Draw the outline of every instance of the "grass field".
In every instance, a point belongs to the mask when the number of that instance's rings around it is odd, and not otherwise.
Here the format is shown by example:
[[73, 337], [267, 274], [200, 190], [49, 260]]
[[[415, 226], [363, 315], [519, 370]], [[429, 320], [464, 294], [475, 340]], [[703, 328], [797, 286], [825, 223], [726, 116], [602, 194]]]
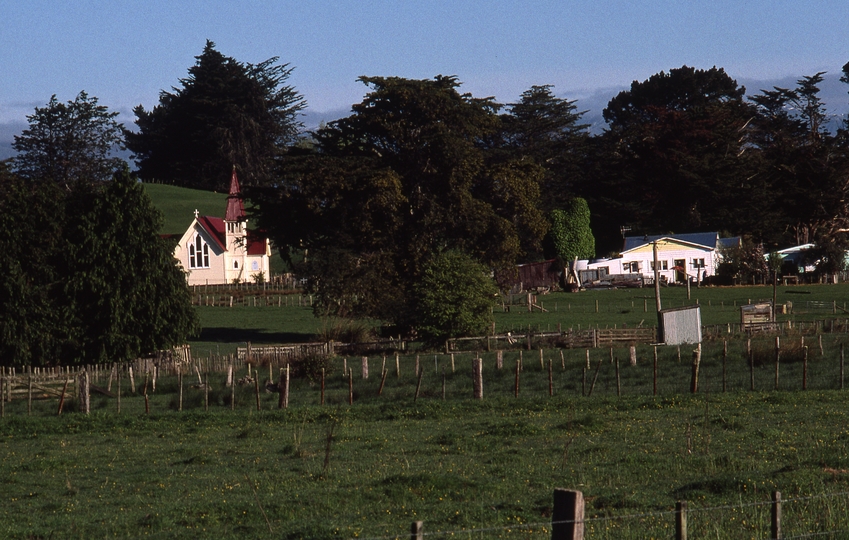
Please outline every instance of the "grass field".
[[838, 391], [813, 392], [738, 392], [713, 394], [582, 398], [564, 393], [553, 398], [490, 396], [481, 403], [459, 397], [442, 401], [438, 398], [365, 400], [352, 406], [293, 403], [291, 409], [254, 411], [248, 401], [234, 413], [222, 407], [178, 413], [164, 408], [169, 398], [155, 395], [149, 417], [129, 397], [120, 416], [105, 406], [87, 417], [77, 414], [47, 417], [8, 413], [0, 425], [1, 475], [0, 535], [5, 538], [336, 538], [404, 537], [411, 521], [424, 520], [426, 532], [448, 531], [459, 538], [549, 537], [553, 487], [581, 489], [587, 498], [588, 538], [671, 538], [675, 500], [690, 502], [689, 532], [692, 538], [764, 538], [769, 530], [769, 508], [764, 505], [773, 489], [781, 490], [784, 498], [815, 497], [784, 504], [783, 526], [787, 536], [841, 530], [833, 539], [849, 536], [846, 508], [849, 485], [849, 431], [845, 395]]
[[[554, 364], [551, 396], [546, 368], [540, 369], [538, 351], [504, 352], [504, 370], [495, 369], [496, 353], [484, 353], [484, 401], [471, 400], [470, 354], [456, 355], [453, 373], [448, 355], [412, 351], [400, 359], [401, 377], [395, 375], [393, 357], [387, 358], [388, 379], [379, 397], [381, 357], [370, 357], [370, 378], [360, 378], [361, 357], [332, 360], [326, 382], [326, 405], [321, 405], [317, 381], [293, 380], [289, 409], [276, 410], [277, 394], [262, 394], [258, 412], [252, 387], [239, 387], [233, 412], [222, 374], [213, 374], [208, 412], [201, 391], [186, 386], [182, 413], [177, 411], [176, 378], [161, 378], [146, 415], [143, 398], [124, 387], [120, 414], [113, 398], [95, 397], [92, 415], [77, 414], [73, 400], [59, 417], [56, 400], [37, 401], [30, 416], [24, 399], [8, 403], [0, 427], [0, 538], [406, 538], [411, 521], [424, 520], [426, 534], [459, 538], [549, 538], [553, 488], [581, 489], [587, 498], [587, 538], [672, 538], [675, 501], [690, 502], [690, 538], [765, 538], [769, 532], [769, 493], [779, 489], [785, 499], [783, 524], [786, 537], [849, 538], [849, 424], [846, 391], [840, 390], [839, 354], [849, 335], [825, 333], [820, 357], [817, 336], [806, 336], [809, 352], [807, 391], [802, 391], [801, 335], [782, 337], [779, 391], [775, 390], [772, 337], [755, 338], [756, 366], [750, 373], [743, 338], [730, 336], [723, 393], [722, 341], [704, 343], [699, 394], [690, 394], [690, 348], [659, 347], [657, 395], [653, 395], [652, 347], [638, 346], [638, 366], [627, 366], [627, 350], [608, 351], [592, 350], [588, 371], [584, 351], [543, 351], [544, 362]], [[519, 305], [494, 308], [496, 331], [655, 325], [652, 289], [549, 294], [538, 299], [548, 311], [529, 313]], [[314, 317], [310, 306], [197, 308], [204, 330], [192, 344], [195, 357], [230, 353], [246, 341], [261, 344], [309, 340], [335, 321]], [[773, 297], [770, 287], [694, 288], [688, 301], [685, 288], [662, 289], [664, 308], [699, 303], [704, 324], [739, 323], [739, 305]], [[849, 285], [779, 287], [778, 302], [794, 305], [779, 321], [803, 322], [843, 315], [849, 298]], [[196, 209], [215, 216], [223, 211], [223, 195], [210, 194], [209, 208], [153, 184], [159, 201], [173, 200], [189, 210], [186, 225], [166, 225], [182, 233]], [[348, 405], [348, 380], [342, 377], [342, 362], [353, 368], [354, 405]], [[417, 400], [414, 367], [417, 353], [423, 376]], [[515, 397], [515, 364], [522, 354], [519, 398]], [[748, 390], [754, 372], [755, 391]]]
[[[496, 353], [484, 354], [484, 401], [471, 400], [471, 354], [456, 354], [453, 373], [449, 355], [411, 354], [400, 357], [400, 378], [392, 356], [386, 359], [387, 380], [380, 396], [382, 358], [370, 357], [370, 378], [362, 380], [360, 358], [335, 359], [328, 367], [323, 407], [317, 381], [293, 379], [289, 409], [277, 410], [277, 394], [261, 394], [261, 411], [256, 410], [253, 386], [238, 387], [232, 412], [223, 374], [212, 374], [209, 411], [204, 410], [203, 393], [185, 382], [183, 412], [177, 412], [176, 378], [161, 378], [146, 415], [142, 396], [131, 394], [123, 378], [121, 413], [114, 399], [95, 397], [90, 417], [70, 411], [57, 418], [56, 399], [36, 402], [32, 415], [27, 417], [25, 399], [9, 403], [0, 426], [1, 538], [151, 537], [156, 538], [368, 538], [404, 536], [412, 520], [424, 520], [426, 532], [449, 531], [461, 538], [548, 537], [553, 488], [581, 489], [587, 498], [588, 538], [670, 538], [675, 500], [689, 500], [691, 538], [763, 538], [769, 529], [768, 495], [777, 488], [790, 501], [783, 506], [786, 536], [841, 530], [829, 539], [849, 536], [849, 415], [846, 392], [839, 390], [839, 349], [849, 335], [826, 335], [823, 354], [811, 351], [808, 391], [800, 391], [802, 366], [786, 338], [779, 391], [775, 391], [769, 338], [754, 340], [756, 390], [751, 392], [743, 342], [729, 342], [726, 371], [727, 392], [722, 392], [722, 343], [704, 344], [699, 394], [690, 394], [689, 349], [679, 363], [676, 347], [659, 347], [658, 396], [652, 395], [652, 347], [638, 347], [638, 366], [628, 366], [626, 350], [614, 350], [621, 374], [619, 386], [607, 350], [591, 350], [591, 371], [585, 372], [585, 351], [574, 351], [544, 350], [546, 369], [540, 369], [537, 351], [523, 352], [520, 397], [514, 397], [517, 350], [504, 354], [504, 370], [495, 369]], [[348, 405], [348, 379], [341, 377], [343, 362], [353, 371], [354, 405]], [[417, 400], [414, 370], [417, 357], [423, 376]], [[548, 394], [547, 360], [552, 360], [554, 396]], [[600, 370], [591, 396], [587, 396], [595, 370]]]
[[227, 194], [186, 188], [162, 184], [156, 184], [144, 183], [145, 193], [149, 196], [155, 207], [163, 213], [164, 219], [162, 234], [183, 234], [194, 219], [194, 211], [198, 210], [200, 215], [223, 216], [226, 205]]
[[[504, 297], [505, 305], [498, 301], [493, 310], [497, 333], [526, 330], [529, 326], [535, 331], [556, 331], [559, 324], [562, 329], [595, 327], [656, 326], [653, 289], [622, 289], [613, 290], [585, 291], [577, 294], [557, 293], [538, 297], [538, 301], [548, 312], [528, 312], [523, 297], [513, 296], [514, 305], [510, 305], [510, 297]], [[294, 294], [280, 307], [237, 306], [232, 308], [201, 306], [197, 308], [204, 331], [191, 344], [202, 354], [232, 352], [238, 344], [249, 341], [260, 344], [310, 341], [321, 333], [323, 329], [334, 324], [333, 320], [314, 316], [306, 295], [299, 303], [299, 295]], [[685, 288], [663, 288], [661, 295], [664, 307], [700, 304], [703, 325], [740, 323], [740, 306], [751, 301], [772, 300], [772, 287], [692, 288], [689, 301]], [[849, 316], [843, 309], [849, 302], [849, 284], [778, 287], [777, 298], [779, 304], [793, 303], [791, 313], [778, 315], [778, 321], [795, 323]], [[835, 315], [833, 302], [838, 307]]]

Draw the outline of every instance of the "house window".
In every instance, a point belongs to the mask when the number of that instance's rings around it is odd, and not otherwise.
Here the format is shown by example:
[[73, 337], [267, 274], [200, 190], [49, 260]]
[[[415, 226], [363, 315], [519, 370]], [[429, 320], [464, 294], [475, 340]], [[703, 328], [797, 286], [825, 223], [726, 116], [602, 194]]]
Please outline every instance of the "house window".
[[698, 259], [694, 259], [692, 260], [693, 268], [705, 268], [705, 260], [704, 258], [700, 258]]
[[623, 268], [626, 273], [640, 273], [640, 264], [637, 260], [633, 262], [627, 262], [623, 263]]
[[[658, 261], [658, 267], [660, 271], [667, 271], [668, 269], [668, 261], [664, 260], [660, 261]], [[653, 272], [655, 269], [655, 265], [653, 260], [651, 263], [651, 268]]]
[[195, 237], [189, 246], [189, 268], [209, 268], [209, 246], [202, 238], [200, 234], [196, 234]]
[[239, 264], [238, 261], [234, 261], [234, 269], [238, 269], [239, 268]]

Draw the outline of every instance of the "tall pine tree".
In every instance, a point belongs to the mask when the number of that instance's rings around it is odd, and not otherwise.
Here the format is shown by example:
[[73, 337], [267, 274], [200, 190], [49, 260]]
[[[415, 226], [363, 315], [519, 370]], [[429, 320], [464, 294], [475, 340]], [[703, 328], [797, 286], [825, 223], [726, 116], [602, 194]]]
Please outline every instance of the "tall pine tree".
[[181, 87], [161, 92], [159, 104], [148, 112], [140, 105], [135, 108], [137, 132], [126, 132], [127, 147], [134, 153], [139, 166], [138, 174], [142, 179], [210, 190], [225, 190], [232, 167], [236, 166], [243, 185], [260, 185], [269, 182], [276, 160], [285, 147], [296, 139], [302, 126], [297, 117], [305, 105], [304, 98], [286, 83], [293, 69], [287, 64], [279, 64], [276, 57], [257, 64], [242, 63], [217, 51], [213, 42], [208, 41], [196, 64], [190, 68], [188, 77], [180, 80]]

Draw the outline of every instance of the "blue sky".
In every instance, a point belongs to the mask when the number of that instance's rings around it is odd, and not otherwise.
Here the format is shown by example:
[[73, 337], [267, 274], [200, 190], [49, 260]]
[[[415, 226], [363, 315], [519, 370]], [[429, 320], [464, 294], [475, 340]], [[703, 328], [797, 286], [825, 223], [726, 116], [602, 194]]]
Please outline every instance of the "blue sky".
[[[149, 108], [157, 103], [159, 91], [178, 84], [209, 38], [222, 53], [250, 63], [276, 56], [295, 67], [290, 81], [309, 103], [309, 122], [338, 117], [362, 98], [366, 88], [355, 80], [360, 74], [428, 78], [438, 74], [457, 75], [466, 91], [507, 103], [517, 100], [522, 91], [535, 84], [553, 84], [556, 95], [579, 100], [579, 107], [598, 112], [618, 90], [661, 71], [687, 64], [699, 68], [722, 67], [752, 92], [776, 84], [791, 84], [801, 76], [827, 70], [834, 78], [849, 59], [849, 2], [829, 0], [727, 0], [463, 1], [236, 1], [125, 1], [81, 0], [73, 2], [3, 0], [0, 7], [0, 142], [23, 123], [34, 107], [44, 105], [53, 93], [64, 102], [84, 89], [112, 109], [120, 111], [124, 122], [132, 123], [131, 108], [139, 103]], [[836, 110], [849, 109], [848, 87], [832, 81], [827, 95]]]

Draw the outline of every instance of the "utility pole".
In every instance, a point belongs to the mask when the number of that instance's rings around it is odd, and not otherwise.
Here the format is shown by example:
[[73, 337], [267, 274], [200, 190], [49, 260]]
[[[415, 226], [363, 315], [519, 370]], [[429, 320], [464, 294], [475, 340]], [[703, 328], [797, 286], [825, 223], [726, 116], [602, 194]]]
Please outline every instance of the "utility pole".
[[653, 250], [654, 281], [655, 295], [657, 313], [658, 335], [658, 341], [663, 342], [663, 333], [661, 315], [661, 311], [662, 307], [660, 293], [659, 271], [658, 254], [657, 240], [652, 242]]

